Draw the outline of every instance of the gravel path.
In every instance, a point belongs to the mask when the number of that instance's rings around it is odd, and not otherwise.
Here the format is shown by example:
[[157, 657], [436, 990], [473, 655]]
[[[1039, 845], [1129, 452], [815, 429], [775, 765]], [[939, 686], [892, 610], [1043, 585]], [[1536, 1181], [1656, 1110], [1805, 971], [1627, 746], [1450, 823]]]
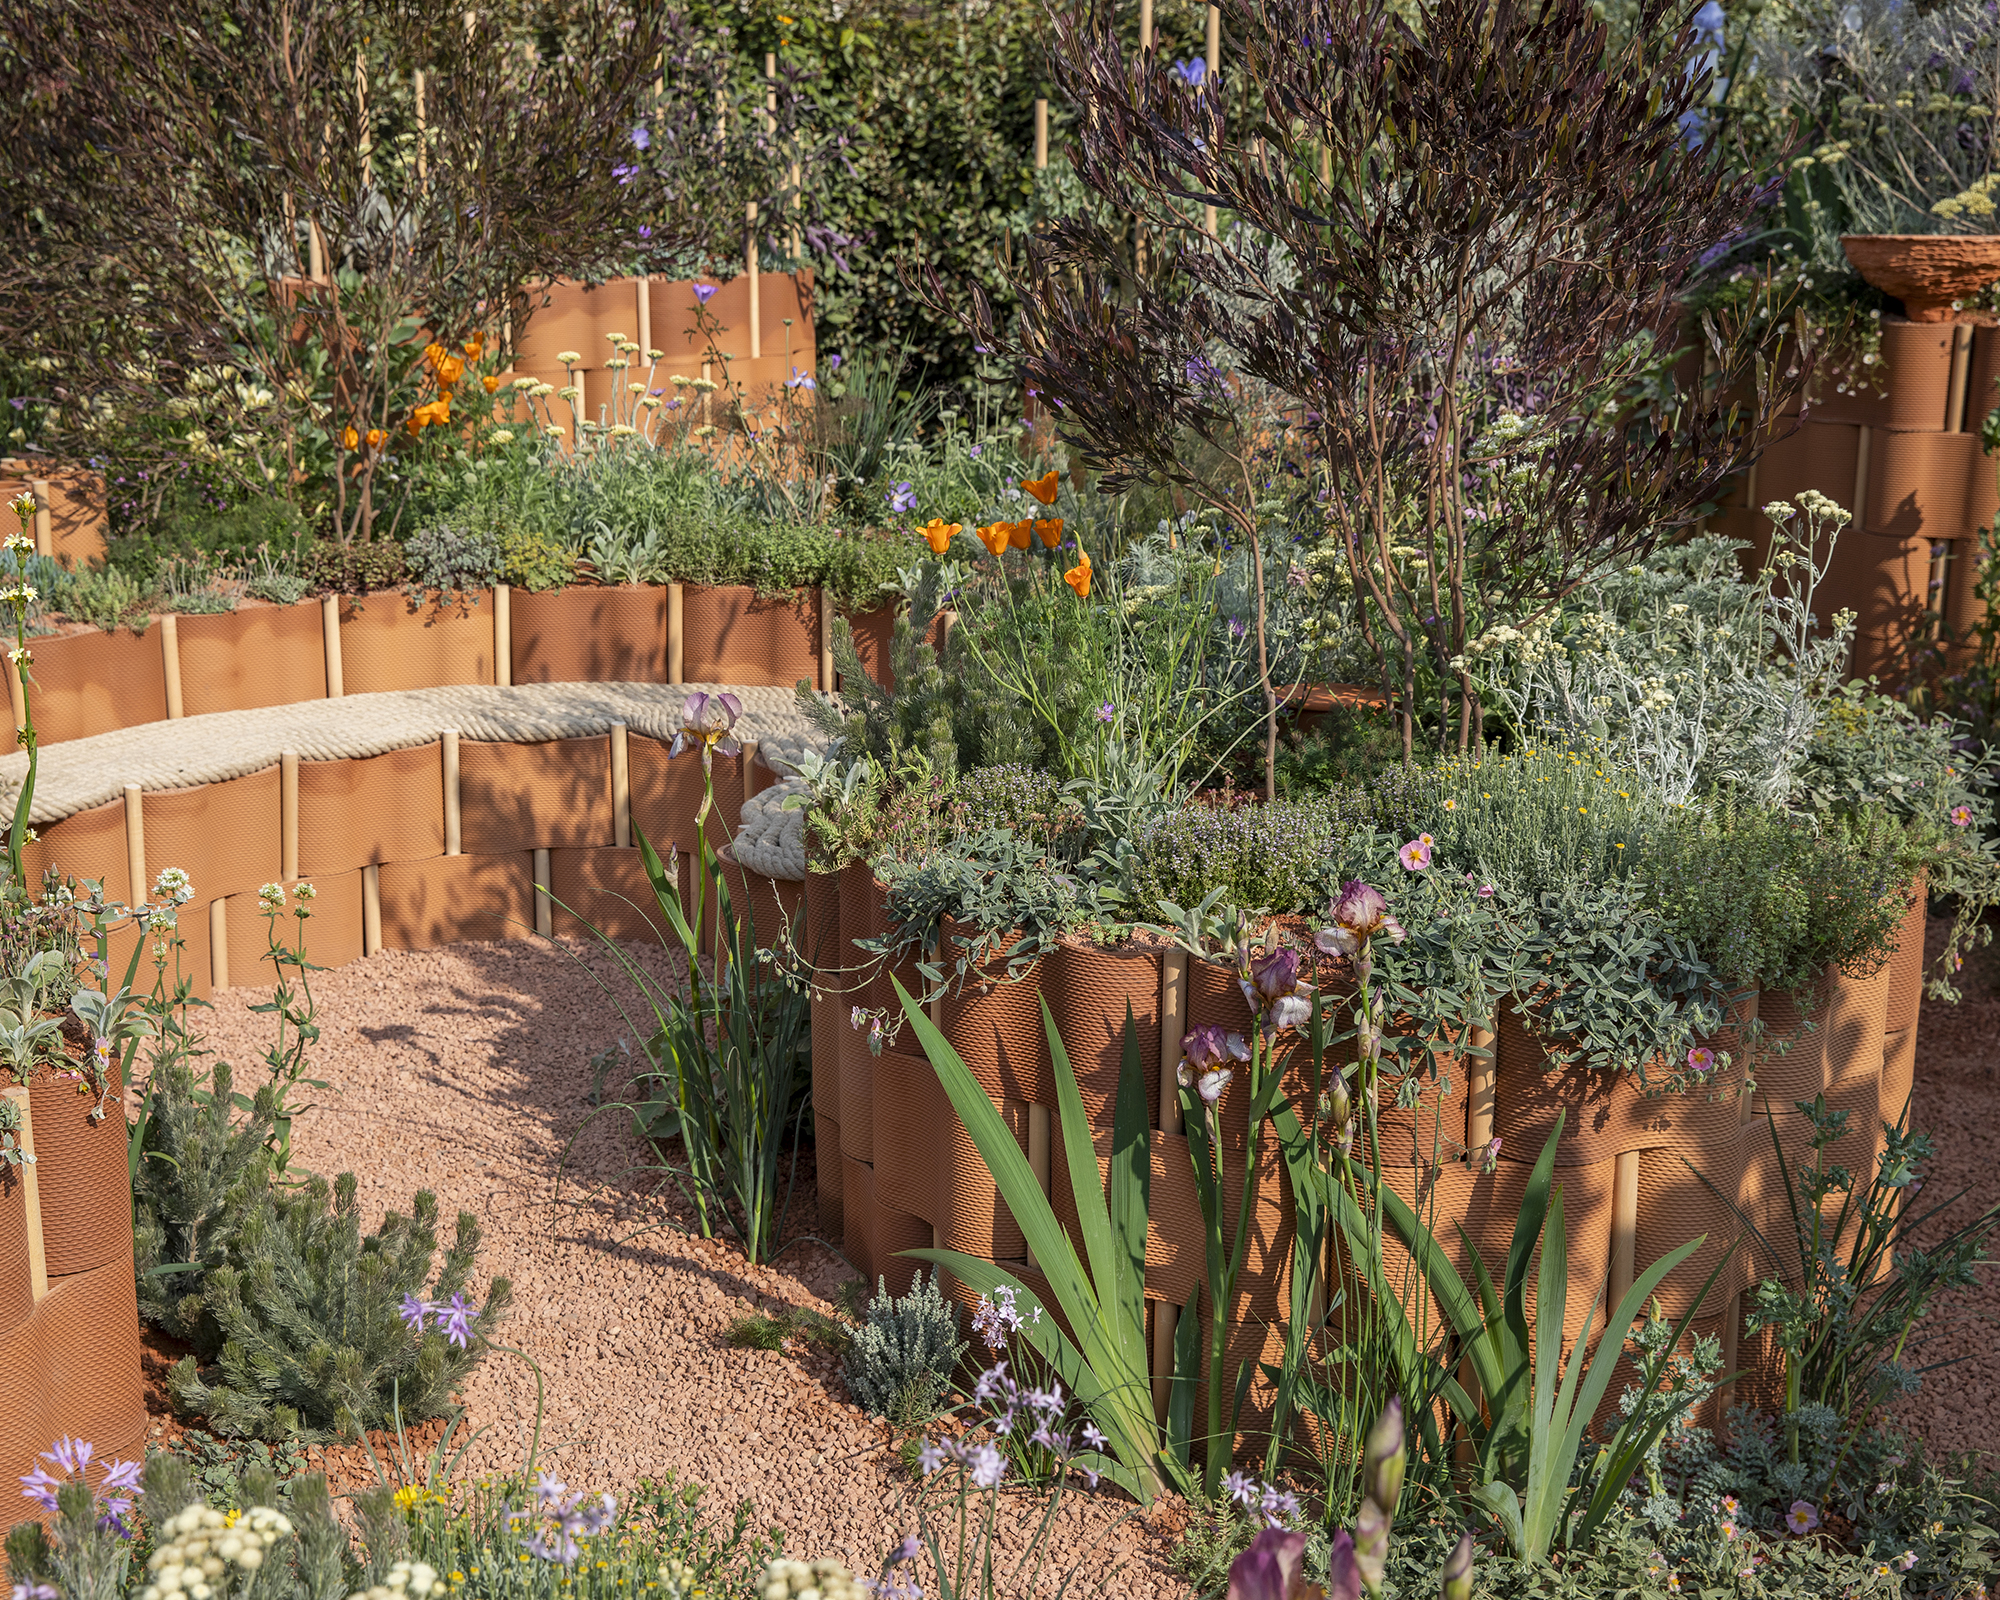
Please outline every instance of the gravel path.
[[[316, 1172], [356, 1171], [367, 1227], [425, 1186], [437, 1192], [444, 1220], [469, 1209], [485, 1230], [477, 1285], [493, 1274], [512, 1279], [515, 1311], [503, 1337], [539, 1362], [549, 1384], [543, 1456], [572, 1485], [617, 1488], [669, 1471], [706, 1486], [713, 1511], [747, 1498], [795, 1556], [832, 1555], [867, 1573], [910, 1527], [911, 1477], [897, 1464], [890, 1432], [852, 1407], [833, 1361], [816, 1352], [766, 1352], [729, 1347], [726, 1326], [749, 1311], [803, 1305], [825, 1312], [851, 1270], [819, 1244], [795, 1244], [774, 1267], [748, 1268], [734, 1246], [690, 1238], [666, 1226], [677, 1209], [636, 1166], [644, 1151], [615, 1112], [602, 1115], [577, 1138], [557, 1183], [565, 1146], [591, 1114], [589, 1056], [613, 1043], [623, 1025], [589, 971], [612, 972], [609, 954], [564, 941], [520, 940], [415, 953], [386, 952], [317, 977], [322, 1033], [313, 1070], [333, 1086], [294, 1127], [295, 1160]], [[1189, 1593], [1163, 1566], [1166, 1539], [1113, 1497], [1072, 1497], [1050, 1538], [1092, 1576], [1083, 1592], [1165, 1597]], [[472, 1378], [466, 1398], [472, 1424], [488, 1428], [467, 1461], [474, 1474], [519, 1467], [534, 1418], [535, 1380], [522, 1362], [496, 1355]], [[218, 993], [204, 1023], [210, 1047], [250, 1079], [268, 1036], [268, 1020], [247, 1010], [268, 992], [243, 988]], [[675, 972], [661, 949], [634, 945], [631, 958], [662, 978]], [[804, 1235], [817, 1207], [809, 1188], [795, 1204], [787, 1235]], [[633, 986], [613, 973], [615, 992], [631, 1003]]]

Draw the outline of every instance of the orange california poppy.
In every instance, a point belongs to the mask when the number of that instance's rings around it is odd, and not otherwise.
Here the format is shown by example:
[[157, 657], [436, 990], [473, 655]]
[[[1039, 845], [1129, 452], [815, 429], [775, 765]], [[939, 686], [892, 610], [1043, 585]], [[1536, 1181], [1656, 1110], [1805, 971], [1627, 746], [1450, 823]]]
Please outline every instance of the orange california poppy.
[[942, 556], [946, 553], [957, 534], [961, 531], [962, 525], [957, 523], [946, 523], [934, 517], [925, 527], [919, 530], [927, 541], [934, 555]]
[[431, 342], [425, 346], [424, 354], [427, 364], [435, 369], [449, 353], [444, 346], [436, 342]]
[[463, 343], [462, 347], [467, 357], [473, 359], [478, 359], [483, 353], [483, 334], [476, 332]]
[[1064, 524], [1061, 518], [1034, 520], [1034, 531], [1046, 548], [1054, 549], [1061, 541]]
[[455, 385], [463, 374], [465, 363], [461, 358], [447, 354], [435, 364], [437, 380], [441, 388], [448, 389]]
[[370, 450], [379, 449], [386, 440], [388, 436], [386, 431], [381, 429], [370, 429], [365, 437]]
[[1017, 549], [1025, 549], [1029, 547], [1031, 535], [1031, 520], [1026, 519], [1007, 525], [1012, 546]]
[[1010, 525], [1002, 521], [976, 529], [978, 537], [996, 559], [1000, 557], [1008, 547], [1011, 541]]
[[1021, 480], [1020, 487], [1044, 505], [1053, 505], [1058, 495], [1058, 481], [1056, 472], [1052, 469], [1041, 478], [1036, 480]]
[[488, 395], [496, 392], [500, 382], [498, 376], [489, 374], [482, 377], [482, 384]]
[[355, 428], [351, 424], [344, 429], [341, 440], [344, 449], [351, 452], [357, 449], [360, 437]]
[[1076, 593], [1080, 600], [1088, 598], [1091, 585], [1092, 567], [1088, 554], [1080, 548], [1078, 565], [1064, 573], [1064, 580]]

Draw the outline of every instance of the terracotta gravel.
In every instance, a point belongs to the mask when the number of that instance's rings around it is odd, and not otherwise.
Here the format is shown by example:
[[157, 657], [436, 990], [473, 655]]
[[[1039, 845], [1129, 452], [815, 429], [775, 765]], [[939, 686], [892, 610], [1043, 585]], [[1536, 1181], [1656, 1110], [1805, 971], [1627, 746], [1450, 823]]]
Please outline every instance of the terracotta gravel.
[[[563, 1154], [592, 1111], [590, 1057], [627, 1032], [611, 996], [642, 1022], [635, 989], [604, 950], [572, 941], [517, 940], [377, 955], [314, 977], [322, 1033], [311, 1072], [332, 1085], [294, 1126], [294, 1161], [317, 1173], [356, 1172], [368, 1228], [423, 1187], [436, 1191], [446, 1240], [458, 1209], [471, 1210], [484, 1230], [476, 1287], [495, 1274], [512, 1279], [515, 1305], [500, 1337], [539, 1362], [548, 1387], [542, 1459], [574, 1486], [619, 1489], [668, 1471], [707, 1487], [710, 1511], [724, 1514], [742, 1497], [755, 1505], [753, 1524], [781, 1527], [789, 1555], [832, 1555], [867, 1575], [911, 1527], [912, 1477], [897, 1462], [890, 1430], [850, 1404], [835, 1361], [817, 1352], [745, 1351], [725, 1342], [728, 1323], [751, 1311], [801, 1305], [830, 1313], [839, 1286], [856, 1275], [828, 1247], [796, 1243], [772, 1266], [749, 1269], [732, 1243], [691, 1239], [666, 1224], [686, 1210], [639, 1167], [647, 1155], [618, 1111], [603, 1112]], [[1162, 1508], [1149, 1526], [1118, 1496], [1074, 1496], [1051, 1532], [1054, 1547], [1084, 1561], [1081, 1592], [1165, 1597], [1190, 1593], [1163, 1565], [1177, 1508]], [[496, 1354], [471, 1378], [465, 1398], [472, 1425], [487, 1429], [467, 1460], [473, 1474], [517, 1469], [525, 1456], [535, 1409], [535, 1377], [520, 1360]], [[256, 1080], [271, 1021], [248, 1012], [269, 990], [241, 988], [219, 993], [197, 1024], [245, 1088]], [[795, 1198], [785, 1236], [809, 1235], [818, 1212], [810, 1185]], [[660, 948], [630, 945], [630, 958], [664, 979], [677, 972]], [[1041, 1510], [1027, 1497], [1009, 1515], [1023, 1524]]]

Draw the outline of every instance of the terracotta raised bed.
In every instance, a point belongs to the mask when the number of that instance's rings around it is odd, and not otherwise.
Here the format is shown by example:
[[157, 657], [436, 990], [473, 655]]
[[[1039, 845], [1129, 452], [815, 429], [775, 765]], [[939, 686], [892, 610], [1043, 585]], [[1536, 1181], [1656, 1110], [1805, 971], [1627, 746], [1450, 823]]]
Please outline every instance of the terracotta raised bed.
[[711, 587], [688, 585], [683, 588], [682, 633], [682, 680], [689, 683], [795, 683], [802, 679], [817, 687], [819, 668], [819, 597], [816, 591], [803, 591], [797, 596], [759, 597], [747, 586]]
[[340, 639], [344, 692], [353, 694], [495, 682], [494, 658], [495, 614], [491, 590], [468, 593], [465, 608], [426, 602], [413, 611], [402, 595], [394, 591], [346, 599], [340, 611]]
[[21, 1168], [0, 1162], [0, 1329], [12, 1329], [26, 1321], [34, 1306], [25, 1179]]
[[126, 1127], [122, 1107], [122, 1079], [114, 1066], [103, 1119], [91, 1119], [100, 1098], [78, 1071], [43, 1068], [29, 1084], [46, 1264], [50, 1278], [79, 1273], [130, 1257], [132, 1225]]
[[662, 585], [628, 586], [574, 587], [535, 594], [516, 590], [511, 597], [512, 681], [516, 683], [569, 682], [668, 682], [667, 639], [668, 590]]
[[[30, 640], [32, 685], [30, 691], [39, 742], [52, 744], [164, 719], [167, 714], [164, 660], [160, 630], [155, 626], [140, 634], [122, 628], [110, 634], [94, 629]], [[10, 731], [8, 748], [18, 748], [18, 738]]]
[[319, 601], [302, 601], [292, 606], [270, 606], [247, 600], [237, 611], [210, 615], [181, 615], [177, 620], [184, 714], [188, 715], [286, 705], [327, 697], [324, 614]]

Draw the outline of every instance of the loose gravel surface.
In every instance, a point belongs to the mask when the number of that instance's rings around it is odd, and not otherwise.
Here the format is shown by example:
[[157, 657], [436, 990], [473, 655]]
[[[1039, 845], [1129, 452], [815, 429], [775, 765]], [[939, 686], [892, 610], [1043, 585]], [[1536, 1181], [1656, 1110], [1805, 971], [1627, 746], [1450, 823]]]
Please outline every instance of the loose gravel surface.
[[[635, 988], [604, 949], [536, 939], [381, 954], [315, 977], [321, 1033], [312, 1072], [332, 1085], [294, 1126], [295, 1161], [318, 1173], [356, 1172], [366, 1228], [425, 1188], [436, 1192], [447, 1235], [455, 1212], [471, 1211], [484, 1231], [477, 1289], [492, 1275], [512, 1280], [515, 1309], [501, 1336], [538, 1362], [548, 1385], [542, 1456], [571, 1485], [617, 1489], [669, 1472], [707, 1487], [713, 1511], [749, 1500], [755, 1525], [781, 1528], [788, 1554], [835, 1557], [867, 1575], [913, 1525], [914, 1477], [900, 1464], [892, 1431], [851, 1405], [834, 1360], [813, 1349], [765, 1352], [731, 1347], [725, 1333], [735, 1318], [799, 1306], [829, 1314], [852, 1269], [829, 1248], [801, 1239], [772, 1267], [748, 1268], [733, 1243], [690, 1238], [673, 1225], [689, 1214], [652, 1173], [625, 1117], [593, 1107], [591, 1057], [633, 1030], [644, 1014]], [[1080, 1592], [1163, 1597], [1190, 1593], [1164, 1564], [1177, 1507], [1144, 1522], [1117, 1496], [1068, 1496], [1048, 1541], [1064, 1563], [1081, 1561]], [[472, 1474], [519, 1469], [535, 1422], [536, 1378], [522, 1361], [496, 1354], [471, 1378], [465, 1398], [471, 1424], [486, 1430], [466, 1461]], [[204, 1021], [210, 1048], [249, 1080], [270, 1037], [269, 1019], [249, 1012], [269, 991], [240, 988], [218, 994]], [[679, 971], [658, 947], [631, 945], [629, 959], [666, 982]], [[809, 1234], [817, 1203], [809, 1185], [794, 1201], [787, 1237]], [[1023, 1496], [1005, 1550], [1020, 1551], [1042, 1502]], [[623, 1087], [614, 1075], [603, 1098], [615, 1102]]]

